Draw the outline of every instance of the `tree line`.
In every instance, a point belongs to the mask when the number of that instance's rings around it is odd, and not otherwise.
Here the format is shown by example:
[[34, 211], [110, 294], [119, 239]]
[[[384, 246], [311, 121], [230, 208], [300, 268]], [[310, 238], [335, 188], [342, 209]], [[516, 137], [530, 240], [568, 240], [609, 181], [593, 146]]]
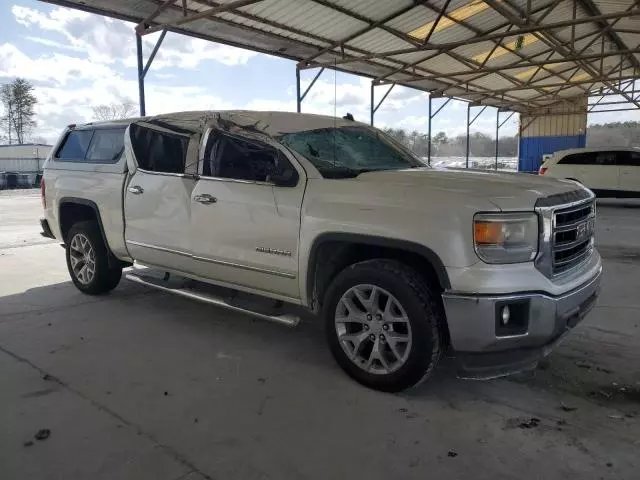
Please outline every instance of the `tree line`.
[[[586, 143], [588, 147], [627, 147], [640, 146], [640, 122], [632, 121], [590, 125], [587, 129]], [[459, 135], [455, 137], [448, 137], [445, 132], [440, 131], [432, 137], [431, 156], [435, 157], [440, 156], [462, 157], [466, 156], [466, 135]], [[414, 130], [410, 132], [400, 128], [385, 128], [384, 131], [398, 141], [409, 148], [419, 156], [424, 157], [428, 156], [428, 134]], [[483, 133], [477, 132], [470, 134], [469, 157], [495, 157], [495, 138]], [[498, 157], [516, 157], [518, 153], [519, 136], [510, 136], [500, 137], [498, 148]]]
[[[443, 156], [464, 157], [466, 153], [466, 135], [460, 135], [449, 138], [445, 132], [441, 131], [432, 136], [431, 147], [431, 156]], [[428, 135], [417, 131], [408, 132], [400, 128], [385, 128], [384, 132], [412, 150], [417, 155], [425, 158], [428, 154]], [[488, 157], [495, 156], [495, 138], [480, 132], [470, 133], [469, 146], [469, 156], [474, 157]], [[507, 136], [499, 138], [498, 157], [516, 157], [518, 150], [518, 136]]]

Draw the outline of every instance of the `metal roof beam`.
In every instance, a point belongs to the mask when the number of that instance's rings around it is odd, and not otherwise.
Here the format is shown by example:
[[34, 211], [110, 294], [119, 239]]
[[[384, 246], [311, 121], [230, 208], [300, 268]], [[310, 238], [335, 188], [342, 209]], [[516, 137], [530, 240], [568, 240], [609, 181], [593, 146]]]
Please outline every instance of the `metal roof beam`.
[[[600, 54], [589, 54], [578, 57], [573, 54], [565, 58], [551, 61], [547, 60], [531, 60], [513, 67], [508, 66], [486, 67], [480, 68], [474, 71], [466, 70], [432, 75], [421, 77], [417, 76], [404, 82], [409, 83], [427, 80], [433, 80], [439, 78], [453, 79], [453, 78], [474, 73], [484, 73], [489, 74], [499, 72], [503, 72], [517, 68], [521, 68], [534, 67], [542, 65], [568, 63], [573, 62], [577, 60], [581, 61], [585, 61], [602, 58]], [[622, 53], [640, 54], [640, 48], [628, 50], [621, 52], [616, 52], [606, 53], [604, 57], [618, 56]], [[565, 73], [576, 68], [576, 65], [572, 65], [569, 69], [563, 71], [553, 72], [556, 73]], [[537, 81], [542, 81], [542, 78]]]
[[[439, 44], [428, 44], [413, 48], [400, 49], [377, 53], [357, 58], [357, 61], [376, 59], [388, 59], [393, 56], [414, 53], [422, 51], [436, 51], [440, 54], [465, 45], [469, 45], [502, 38], [505, 32], [476, 36], [471, 38], [458, 41]], [[569, 20], [540, 25], [525, 26], [512, 31], [507, 34], [508, 37], [519, 36], [525, 33], [532, 33], [544, 29], [548, 30], [568, 27], [574, 24], [579, 25], [592, 22], [598, 20], [604, 20], [631, 17], [640, 16], [640, 9], [634, 9], [634, 10], [601, 15], [597, 17], [578, 18], [575, 20]], [[338, 60], [337, 64], [348, 63], [355, 60]], [[333, 64], [326, 64], [316, 63], [315, 66], [330, 66]]]
[[[261, 0], [236, 0], [236, 1], [218, 6], [189, 16], [184, 16], [167, 23], [158, 25], [148, 28], [144, 28], [145, 23], [149, 21], [147, 18], [140, 23], [144, 26], [138, 33], [140, 35], [150, 34], [164, 29], [170, 27], [176, 27], [197, 20], [211, 17], [224, 12], [253, 4], [260, 2]], [[168, 3], [174, 4], [169, 0], [168, 0], [158, 9], [162, 8], [161, 11], [169, 7]]]
[[[597, 24], [601, 26], [600, 31], [600, 35], [604, 41], [604, 34], [610, 35], [613, 33], [612, 26], [616, 24], [620, 19], [617, 19], [610, 23], [606, 22], [597, 22]], [[605, 75], [603, 75], [603, 67], [604, 49], [601, 50], [600, 65], [599, 75], [609, 77], [614, 72], [617, 67], [615, 67]], [[633, 103], [640, 108], [640, 104], [632, 96], [630, 97], [624, 93], [619, 89], [616, 90], [629, 101]], [[592, 66], [591, 64], [585, 65], [585, 63], [580, 61], [576, 61], [577, 64], [582, 65], [583, 69], [588, 72], [590, 71], [597, 72]], [[635, 55], [628, 54], [627, 57], [633, 59], [632, 63], [636, 69], [638, 64]], [[639, 2], [639, 0], [634, 0], [626, 10], [628, 11], [635, 7]], [[629, 48], [622, 42], [617, 44], [618, 50]], [[624, 60], [622, 60], [622, 52], [618, 52], [621, 54], [620, 73], [622, 75]], [[562, 46], [562, 41], [549, 32], [549, 35], [556, 39]], [[575, 53], [574, 44], [572, 42], [572, 47], [568, 49], [570, 52]], [[583, 48], [580, 52], [584, 52], [587, 48]], [[595, 13], [601, 13], [596, 8]], [[609, 85], [609, 82], [603, 82], [608, 85]], [[616, 89], [613, 85], [611, 88]]]
[[[579, 55], [583, 54], [586, 50], [602, 36], [602, 32], [589, 32], [589, 33], [575, 38], [575, 41], [580, 41], [592, 36], [594, 37], [589, 43], [582, 48], [578, 54]], [[549, 54], [547, 58], [549, 59], [553, 54], [557, 53], [556, 49], [550, 48], [546, 50], [535, 54], [531, 58]], [[518, 61], [502, 66], [505, 70], [521, 66], [524, 62], [524, 60], [518, 60]], [[542, 69], [538, 69], [528, 80], [526, 84], [530, 84], [540, 71]], [[609, 24], [607, 28], [611, 28], [624, 17], [620, 17]], [[473, 77], [470, 81], [474, 81], [487, 75], [486, 74], [482, 74], [477, 77]], [[569, 71], [573, 68], [558, 72], [559, 73], [565, 73]], [[539, 80], [548, 78], [556, 74], [551, 74]], [[563, 0], [557, 0], [555, 4], [560, 2]], [[548, 63], [556, 63], [555, 61], [551, 61]], [[633, 8], [633, 4], [630, 8], [629, 9]]]
[[158, 5], [156, 9], [147, 17], [139, 23], [135, 28], [137, 34], [142, 35], [147, 25], [151, 22], [161, 13], [165, 10], [169, 8], [174, 2], [174, 0], [166, 0], [160, 5]]
[[[547, 28], [539, 28], [543, 32], [543, 36], [535, 35], [564, 57], [566, 57], [570, 54], [576, 54], [575, 50], [568, 48], [563, 45], [563, 40], [557, 38], [557, 36]], [[493, 0], [483, 0], [489, 5], [508, 20], [520, 25], [527, 25], [525, 21], [519, 17], [505, 9], [503, 5]], [[598, 72], [590, 65], [578, 60], [574, 60], [576, 64], [580, 66], [586, 72], [594, 76], [598, 76]], [[510, 4], [509, 0], [505, 0], [507, 4], [515, 11], [522, 15], [518, 8]], [[635, 99], [629, 98], [630, 101], [635, 103]], [[603, 80], [603, 83], [607, 83], [607, 80]], [[549, 39], [543, 38], [548, 36]], [[640, 104], [636, 105], [640, 108]]]
[[[356, 19], [370, 25], [377, 23], [375, 21], [332, 2], [325, 0], [309, 0], [313, 2]], [[406, 42], [415, 46], [419, 46], [420, 42], [412, 38], [405, 33], [387, 26], [382, 23], [376, 26], [377, 27], [397, 37]], [[424, 3], [427, 1], [425, 0], [419, 3]]]
[[[500, 93], [507, 93], [517, 91], [530, 90], [534, 90], [537, 88], [541, 88], [545, 89], [550, 88], [557, 88], [564, 87], [567, 89], [591, 83], [603, 83], [609, 79], [604, 78], [593, 78], [572, 82], [564, 82], [533, 86], [516, 86], [516, 87], [493, 90], [491, 91], [497, 94]], [[619, 78], [622, 80], [636, 79], [636, 76], [624, 76]], [[448, 89], [441, 91], [445, 95]], [[554, 93], [550, 90], [549, 95], [550, 96]], [[528, 99], [520, 99], [525, 101]]]
[[[620, 95], [626, 98], [630, 102], [635, 103], [634, 100], [630, 100], [625, 94], [625, 89], [621, 88], [615, 88], [605, 84], [607, 89], [612, 90], [610, 91], [615, 92], [616, 95]], [[611, 69], [604, 75], [604, 71], [600, 76], [604, 78], [609, 78], [611, 74], [615, 72], [619, 67], [622, 73], [622, 66], [625, 60], [622, 60]], [[570, 84], [556, 91], [559, 93], [569, 88], [573, 88], [574, 85]], [[592, 86], [586, 90], [591, 91], [593, 87], [596, 83], [604, 83], [602, 82], [593, 81]], [[532, 98], [535, 100], [542, 98], [542, 96], [537, 96]], [[637, 78], [634, 71], [634, 79]], [[579, 69], [580, 67], [576, 67]], [[589, 81], [586, 82], [589, 83]]]
[[[563, 0], [556, 0], [549, 5], [544, 7], [545, 11], [540, 16], [537, 21], [539, 23], [543, 21], [556, 7]], [[489, 61], [495, 51], [496, 46], [483, 61], [483, 66]], [[488, 74], [481, 73], [481, 74], [472, 78], [468, 80], [472, 82], [484, 77], [488, 75]], [[546, 72], [553, 73], [543, 66], [540, 66], [533, 76], [537, 75], [538, 72], [544, 69]], [[527, 58], [521, 55], [517, 55], [521, 57], [517, 63], [521, 63], [527, 60]], [[527, 18], [530, 18], [531, 12], [530, 5], [528, 4]], [[509, 32], [515, 25], [510, 23], [508, 30]], [[528, 84], [532, 83], [531, 82], [531, 78], [523, 83]], [[532, 12], [537, 13], [538, 11]]]
[[[515, 13], [510, 12], [504, 5], [494, 0], [484, 0], [488, 5], [508, 20], [519, 26], [524, 27], [531, 25], [533, 26], [537, 26], [539, 30], [544, 31], [551, 35], [541, 24], [540, 20], [530, 22], [527, 18], [524, 12], [520, 11], [517, 7], [511, 4], [509, 0], [503, 0]], [[537, 31], [532, 34], [537, 38], [545, 43], [562, 55], [563, 57], [567, 57], [566, 52], [561, 51], [559, 46], [547, 41]], [[557, 72], [548, 69], [543, 66], [539, 67], [550, 73], [550, 76], [556, 76], [561, 79], [566, 80], [570, 80], [563, 77]], [[534, 85], [530, 82], [527, 82], [527, 85]], [[576, 18], [572, 18], [572, 21], [575, 22]], [[575, 23], [571, 26], [575, 28]]]
[[307, 67], [311, 61], [325, 53], [329, 52], [338, 47], [344, 46], [345, 43], [350, 41], [400, 16], [412, 9], [417, 5], [425, 2], [419, 2], [415, 4], [412, 4], [397, 11], [378, 21], [365, 20], [370, 25], [338, 41], [333, 43], [307, 58], [299, 63]]
[[427, 44], [432, 35], [435, 31], [441, 19], [445, 15], [451, 1], [452, 0], [446, 0], [444, 4], [440, 10], [437, 16], [425, 38], [423, 41], [423, 44]]
[[[486, 57], [482, 63], [458, 54], [452, 50], [446, 52], [448, 56], [466, 65], [474, 71], [485, 64], [488, 59]], [[502, 32], [502, 37], [498, 40], [492, 40], [495, 44], [493, 51], [499, 47], [503, 48], [522, 59], [526, 58], [516, 51], [504, 44], [503, 40], [512, 26], [510, 25], [506, 32]], [[465, 28], [477, 35], [481, 35], [485, 32], [464, 21], [455, 19], [443, 12], [442, 14], [456, 24]], [[509, 76], [499, 71], [495, 73], [504, 79], [514, 85], [523, 85], [524, 82], [514, 77]], [[545, 6], [548, 9], [542, 17], [543, 18], [550, 12], [560, 0], [556, 0], [551, 7]], [[428, 3], [424, 6], [436, 13], [442, 12], [437, 9]], [[473, 85], [472, 81], [465, 82]], [[389, 76], [383, 76], [385, 79]]]
[[[445, 52], [437, 52], [419, 60], [408, 64], [413, 67], [443, 53], [445, 53], [460, 62], [466, 64], [475, 70], [485, 65], [495, 50], [499, 47], [505, 48], [514, 54], [519, 56], [524, 60], [523, 56], [513, 51], [503, 44], [504, 39], [513, 26], [513, 24], [504, 24], [492, 30], [493, 31], [500, 30], [506, 26], [508, 31], [501, 33], [501, 37], [497, 40], [492, 40], [495, 44], [489, 55], [481, 63], [473, 61], [462, 56], [454, 53], [452, 49]], [[444, 16], [452, 21], [456, 24], [464, 27], [471, 31], [478, 37], [486, 33], [465, 22], [456, 20], [443, 13]], [[541, 16], [541, 19], [545, 18], [551, 11], [561, 0], [557, 0], [550, 6], [545, 6], [535, 12], [547, 9], [545, 13]], [[405, 72], [409, 69], [401, 69], [399, 68], [387, 74], [377, 77], [377, 81], [379, 82], [394, 74], [401, 72]], [[503, 75], [500, 75], [504, 78], [514, 84], [521, 84], [520, 80]], [[425, 6], [435, 12], [439, 11], [432, 6], [426, 3]], [[474, 78], [481, 78], [483, 75]], [[471, 78], [469, 82], [474, 81]], [[439, 14], [444, 11], [440, 10]]]
[[[230, 10], [229, 12], [239, 16], [243, 18], [262, 23], [293, 33], [304, 36], [329, 44], [331, 40], [314, 34], [308, 33], [292, 27], [285, 26], [239, 10]], [[232, 25], [237, 26], [234, 23], [219, 17], [214, 17], [209, 20], [227, 25]], [[185, 35], [190, 35], [199, 38], [204, 38], [196, 34], [169, 27], [168, 30]], [[325, 67], [335, 70], [353, 74], [355, 72], [339, 68], [333, 64], [329, 64]], [[223, 5], [209, 0], [197, 0], [201, 3], [214, 7]], [[380, 64], [374, 61], [363, 61], [366, 63], [381, 68], [392, 68], [387, 65]], [[359, 49], [354, 47], [348, 47], [351, 51], [365, 55], [371, 53], [365, 50]], [[404, 67], [406, 64], [399, 60], [395, 59], [388, 59], [388, 61]], [[264, 31], [263, 33], [279, 39], [284, 38], [277, 34]], [[319, 46], [303, 42], [298, 42], [310, 48], [319, 48]], [[428, 74], [433, 74], [433, 71], [423, 68], [418, 69]], [[171, 6], [172, 10], [181, 12], [180, 8], [175, 6]], [[163, 0], [154, 0], [156, 3], [161, 4]], [[347, 55], [348, 58], [356, 58], [352, 55]], [[216, 39], [207, 39], [210, 41], [220, 41]], [[61, 1], [59, 0], [46, 0], [49, 1]], [[230, 43], [224, 41], [220, 43]], [[337, 55], [333, 51], [332, 54]]]
[[[602, 13], [597, 6], [592, 0], [578, 0], [580, 4], [590, 16], [594, 18], [602, 14]], [[614, 30], [608, 29], [607, 35], [616, 45], [619, 50], [623, 50], [628, 49], [628, 47]], [[640, 68], [640, 63], [635, 56], [629, 56], [628, 58], [635, 68]], [[608, 24], [606, 21], [598, 20], [594, 20], [594, 23], [597, 23], [601, 29], [607, 28]]]

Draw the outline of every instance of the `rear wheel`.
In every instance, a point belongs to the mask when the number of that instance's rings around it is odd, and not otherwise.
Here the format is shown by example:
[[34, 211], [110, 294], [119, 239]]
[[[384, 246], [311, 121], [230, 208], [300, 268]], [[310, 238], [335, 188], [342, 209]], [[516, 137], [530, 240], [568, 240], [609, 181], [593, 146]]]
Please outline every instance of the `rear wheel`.
[[327, 337], [332, 352], [337, 362], [352, 378], [371, 388], [390, 392], [403, 390], [427, 379], [440, 357], [440, 336], [438, 316], [441, 310], [437, 303], [437, 294], [413, 269], [397, 261], [384, 259], [377, 259], [354, 264], [343, 271], [335, 278], [328, 290], [323, 307], [323, 313]]
[[66, 241], [66, 257], [68, 270], [75, 286], [84, 293], [95, 295], [108, 293], [117, 286], [121, 278], [122, 270], [121, 266], [110, 266], [108, 257], [109, 253], [99, 228], [95, 222], [89, 221], [83, 221], [73, 225], [68, 233]]

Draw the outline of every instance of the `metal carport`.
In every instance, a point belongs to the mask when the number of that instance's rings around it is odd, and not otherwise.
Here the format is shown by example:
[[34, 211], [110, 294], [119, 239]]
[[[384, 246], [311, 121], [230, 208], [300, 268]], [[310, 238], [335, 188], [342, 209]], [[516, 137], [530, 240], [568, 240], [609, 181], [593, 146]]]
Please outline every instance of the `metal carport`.
[[[444, 107], [432, 110], [432, 99], [447, 97], [468, 101], [469, 110], [475, 106], [496, 108], [496, 132], [500, 126], [500, 111], [520, 112], [521, 149], [523, 137], [535, 138], [536, 132], [553, 137], [556, 146], [584, 143], [587, 112], [621, 111], [640, 108], [640, 99], [634, 87], [640, 65], [639, 0], [633, 0], [222, 0], [43, 0], [50, 3], [135, 22], [137, 43], [141, 114], [145, 114], [144, 77], [164, 37], [164, 32], [144, 65], [140, 36], [159, 31], [169, 31], [261, 52], [296, 61], [297, 98], [298, 112], [306, 94], [323, 71], [328, 68], [371, 78], [371, 124], [378, 108], [395, 84], [429, 92], [429, 120]], [[299, 72], [304, 69], [320, 69], [306, 91], [301, 93]], [[375, 95], [380, 85], [384, 90], [376, 103]]]

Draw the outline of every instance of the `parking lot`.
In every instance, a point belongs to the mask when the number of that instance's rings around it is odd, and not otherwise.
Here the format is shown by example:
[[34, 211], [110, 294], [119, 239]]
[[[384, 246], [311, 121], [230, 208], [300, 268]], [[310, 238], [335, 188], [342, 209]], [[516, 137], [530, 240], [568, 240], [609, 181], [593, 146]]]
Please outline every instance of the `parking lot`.
[[[61, 246], [39, 236], [40, 197], [36, 191], [0, 191], [0, 479], [210, 479], [470, 478], [479, 479], [524, 478], [638, 479], [640, 459], [640, 202], [602, 201], [598, 204], [597, 242], [604, 259], [605, 272], [602, 295], [595, 310], [535, 372], [486, 382], [461, 381], [454, 377], [450, 359], [445, 359], [430, 382], [399, 396], [370, 391], [349, 380], [334, 363], [325, 344], [321, 326], [309, 319], [293, 330], [166, 294], [123, 280], [114, 293], [101, 298], [82, 295], [70, 283]], [[47, 439], [33, 439], [42, 428], [51, 432]]]

